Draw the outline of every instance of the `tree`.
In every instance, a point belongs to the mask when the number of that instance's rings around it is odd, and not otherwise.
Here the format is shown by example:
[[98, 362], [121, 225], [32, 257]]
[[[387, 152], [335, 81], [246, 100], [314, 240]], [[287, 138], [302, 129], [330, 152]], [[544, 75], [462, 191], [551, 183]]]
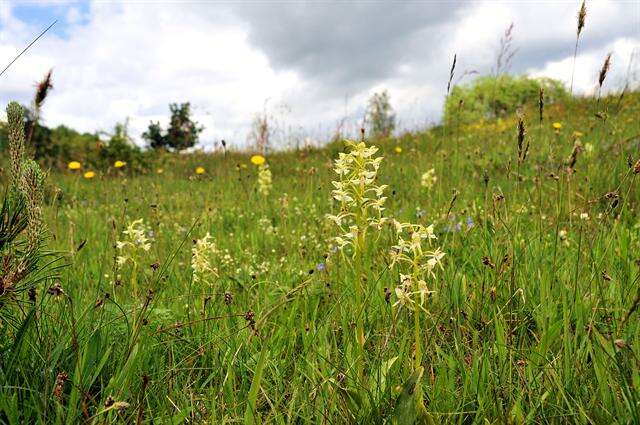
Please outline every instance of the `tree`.
[[370, 98], [367, 110], [367, 119], [370, 130], [370, 134], [374, 137], [388, 137], [395, 128], [395, 122], [396, 116], [391, 105], [388, 92], [385, 90], [380, 93], [376, 93]]
[[148, 127], [148, 130], [142, 134], [142, 138], [148, 143], [151, 148], [155, 149], [166, 148], [167, 146], [167, 139], [163, 132], [162, 128], [159, 122], [155, 122], [151, 121]]
[[171, 118], [169, 127], [166, 136], [168, 146], [178, 151], [192, 147], [198, 142], [200, 132], [204, 129], [191, 119], [190, 102], [179, 104], [175, 103], [170, 105]]
[[178, 104], [176, 103], [170, 104], [170, 111], [171, 115], [169, 127], [165, 133], [159, 122], [155, 122], [151, 121], [146, 132], [142, 134], [143, 139], [146, 140], [150, 147], [155, 149], [166, 148], [170, 148], [179, 151], [195, 146], [197, 144], [200, 134], [204, 128], [191, 119], [190, 102]]

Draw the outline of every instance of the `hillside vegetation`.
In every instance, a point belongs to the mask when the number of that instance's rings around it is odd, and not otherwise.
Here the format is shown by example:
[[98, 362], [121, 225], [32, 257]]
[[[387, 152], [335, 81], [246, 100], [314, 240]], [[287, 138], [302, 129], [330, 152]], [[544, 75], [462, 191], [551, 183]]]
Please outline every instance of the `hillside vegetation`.
[[640, 423], [640, 213], [640, 93], [601, 98], [565, 99], [539, 107], [536, 92], [518, 116], [511, 110], [493, 118], [450, 113], [443, 126], [404, 136], [363, 140], [367, 146], [334, 142], [325, 148], [273, 153], [265, 157], [242, 153], [177, 155], [157, 154], [140, 173], [131, 173], [127, 163], [91, 168], [83, 161], [63, 171], [53, 168], [48, 177], [42, 217], [48, 231], [48, 247], [64, 266], [20, 296], [0, 295], [0, 423], [431, 423]]

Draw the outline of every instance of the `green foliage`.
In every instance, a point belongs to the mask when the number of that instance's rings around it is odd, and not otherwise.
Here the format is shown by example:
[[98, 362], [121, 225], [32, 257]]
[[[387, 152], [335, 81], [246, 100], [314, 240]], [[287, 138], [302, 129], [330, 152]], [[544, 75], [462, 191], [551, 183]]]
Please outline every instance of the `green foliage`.
[[191, 113], [190, 102], [180, 104], [174, 103], [169, 105], [171, 114], [169, 128], [164, 133], [159, 123], [155, 122], [151, 122], [147, 130], [142, 136], [147, 142], [151, 148], [157, 149], [162, 148], [180, 151], [194, 146], [198, 143], [199, 135], [204, 128], [192, 120]]
[[[49, 291], [37, 290], [37, 308], [27, 309], [17, 325], [0, 326], [0, 423], [308, 423], [365, 424], [606, 423], [639, 423], [640, 271], [635, 262], [640, 251], [638, 174], [632, 169], [639, 159], [637, 142], [640, 93], [629, 93], [617, 108], [618, 99], [602, 98], [598, 104], [608, 112], [606, 121], [594, 115], [594, 99], [574, 100], [545, 107], [543, 126], [527, 124], [524, 143], [530, 142], [529, 155], [518, 164], [517, 119], [511, 115], [460, 128], [459, 141], [467, 155], [453, 155], [446, 131], [430, 131], [376, 142], [383, 158], [376, 181], [387, 186], [384, 216], [427, 225], [433, 222], [438, 245], [447, 253], [435, 280], [429, 279], [424, 315], [414, 315], [395, 304], [401, 270], [389, 269], [389, 246], [399, 241], [394, 226], [371, 227], [361, 263], [352, 267], [326, 243], [336, 229], [324, 216], [340, 207], [328, 201], [336, 177], [334, 161], [341, 148], [275, 153], [266, 156], [274, 181], [269, 197], [256, 192], [257, 171], [247, 153], [158, 155], [165, 172], [132, 177], [116, 173], [85, 181], [77, 173], [52, 171], [65, 199], [43, 208], [43, 218], [54, 230], [51, 248], [68, 251], [72, 262]], [[194, 282], [191, 266], [197, 241], [210, 234], [211, 279]], [[118, 262], [124, 241], [137, 250], [136, 261]], [[422, 174], [433, 168], [438, 178], [430, 189], [420, 184]], [[130, 232], [132, 221], [144, 219], [145, 227]], [[569, 170], [567, 159], [575, 151], [578, 159]], [[195, 166], [204, 166], [205, 174], [195, 175]], [[523, 116], [536, 116], [537, 108]], [[361, 297], [353, 291], [361, 284]]]
[[385, 89], [383, 92], [373, 94], [369, 101], [367, 111], [367, 121], [369, 128], [369, 133], [373, 138], [389, 137], [395, 128], [396, 122], [396, 117], [390, 102], [390, 98], [388, 93]]
[[62, 169], [66, 168], [67, 163], [74, 160], [83, 160], [86, 158], [95, 158], [97, 153], [102, 145], [101, 139], [97, 134], [85, 133], [80, 133], [75, 130], [63, 125], [61, 125], [51, 130], [51, 145], [52, 147], [51, 154], [40, 160]]
[[468, 123], [485, 119], [490, 119], [502, 117], [515, 113], [517, 109], [527, 105], [537, 104], [539, 97], [539, 90], [544, 88], [544, 95], [547, 105], [567, 100], [570, 96], [561, 82], [548, 78], [539, 78], [535, 79], [524, 76], [499, 75], [479, 77], [468, 84], [454, 87], [444, 105], [444, 123], [451, 123], [455, 118]]
[[123, 123], [117, 123], [114, 128], [108, 139], [105, 143], [100, 143], [96, 160], [93, 164], [97, 169], [104, 169], [113, 165], [115, 161], [123, 161], [127, 163], [129, 170], [142, 170], [148, 168], [148, 162], [143, 152], [135, 145], [128, 132], [128, 120]]
[[149, 125], [147, 131], [142, 134], [142, 137], [148, 144], [152, 149], [156, 149], [167, 148], [167, 140], [164, 134], [161, 126], [159, 122], [155, 122], [151, 121]]
[[[31, 136], [29, 149], [35, 158], [50, 165], [53, 160], [60, 155], [59, 145], [54, 144], [53, 135], [54, 130], [42, 125], [36, 120], [35, 113], [28, 108], [22, 106], [24, 113], [23, 123], [25, 133]], [[0, 123], [0, 151], [5, 149], [8, 143], [8, 132], [7, 123]]]

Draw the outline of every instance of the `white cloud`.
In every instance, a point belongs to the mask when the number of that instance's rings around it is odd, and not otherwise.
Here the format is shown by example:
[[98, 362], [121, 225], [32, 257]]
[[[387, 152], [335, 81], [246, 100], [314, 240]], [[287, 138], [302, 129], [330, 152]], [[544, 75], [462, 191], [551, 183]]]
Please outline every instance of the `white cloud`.
[[[201, 138], [206, 142], [221, 138], [245, 140], [240, 132], [248, 126], [254, 112], [261, 110], [265, 98], [277, 99], [297, 84], [297, 78], [293, 72], [273, 72], [265, 55], [247, 43], [246, 28], [222, 12], [217, 16], [208, 15], [207, 21], [173, 3], [157, 7], [141, 4], [94, 3], [91, 7], [89, 19], [85, 25], [71, 26], [69, 39], [48, 35], [12, 67], [1, 83], [2, 92], [22, 95], [22, 101], [27, 100], [34, 83], [50, 68], [54, 69], [54, 89], [44, 109], [44, 119], [51, 125], [63, 123], [84, 131], [109, 130], [115, 122], [131, 117], [132, 134], [138, 135], [145, 129], [150, 119], [168, 120], [168, 103], [190, 101], [196, 118], [207, 127]], [[10, 18], [2, 30], [4, 40], [0, 58], [9, 58], [21, 49], [25, 39], [38, 31]]]
[[[333, 131], [338, 121], [346, 116], [354, 132], [362, 118], [368, 95], [375, 89], [388, 88], [402, 127], [414, 127], [439, 118], [453, 52], [458, 54], [457, 75], [472, 68], [487, 73], [494, 62], [499, 37], [510, 22], [515, 24], [514, 41], [519, 50], [513, 62], [513, 71], [554, 77], [568, 82], [571, 73], [576, 13], [580, 2], [500, 2], [487, 0], [449, 9], [447, 4], [435, 10], [443, 19], [417, 19], [412, 8], [389, 15], [389, 19], [411, 20], [410, 29], [392, 20], [379, 33], [363, 29], [355, 34], [340, 26], [349, 24], [338, 2], [323, 10], [310, 8], [322, 18], [312, 32], [302, 33], [313, 17], [300, 20], [305, 24], [295, 28], [298, 19], [289, 19], [286, 35], [279, 30], [271, 39], [256, 41], [256, 34], [274, 35], [264, 26], [280, 24], [277, 8], [267, 8], [247, 18], [235, 8], [220, 4], [158, 3], [92, 3], [86, 11], [73, 4], [65, 6], [61, 32], [47, 34], [0, 79], [0, 98], [29, 102], [34, 83], [53, 67], [55, 87], [43, 111], [47, 125], [66, 124], [84, 131], [108, 130], [129, 116], [132, 134], [139, 137], [150, 120], [168, 121], [168, 103], [191, 101], [196, 119], [207, 127], [201, 138], [206, 145], [222, 138], [237, 146], [244, 143], [254, 114], [263, 110], [265, 99], [281, 133], [321, 136]], [[607, 86], [611, 89], [626, 71], [630, 53], [639, 43], [640, 8], [632, 3], [599, 1], [587, 3], [589, 10], [577, 60], [574, 88], [578, 92], [590, 92], [607, 50], [614, 52], [612, 74]], [[16, 19], [15, 8], [7, 1], [0, 3], [0, 62], [6, 63], [43, 29], [32, 23]], [[345, 37], [363, 37], [356, 49], [371, 49], [366, 54], [337, 54]], [[393, 38], [393, 42], [381, 43], [379, 38]], [[384, 13], [384, 6], [378, 5], [375, 13]], [[337, 73], [331, 70], [337, 66], [345, 68]], [[323, 30], [332, 32], [327, 41]], [[376, 15], [378, 24], [386, 20]], [[372, 69], [378, 62], [381, 69]]]
[[600, 48], [576, 55], [575, 68], [573, 57], [568, 57], [558, 61], [552, 61], [546, 64], [541, 68], [532, 68], [528, 70], [529, 74], [536, 77], [545, 76], [563, 81], [569, 86], [573, 70], [575, 92], [587, 95], [592, 95], [596, 93], [598, 88], [598, 79], [600, 70], [608, 53], [611, 53], [611, 69], [603, 85], [603, 91], [620, 90], [627, 82], [632, 85], [637, 84], [637, 77], [629, 67], [633, 55], [638, 56], [640, 45], [635, 39], [619, 39]]

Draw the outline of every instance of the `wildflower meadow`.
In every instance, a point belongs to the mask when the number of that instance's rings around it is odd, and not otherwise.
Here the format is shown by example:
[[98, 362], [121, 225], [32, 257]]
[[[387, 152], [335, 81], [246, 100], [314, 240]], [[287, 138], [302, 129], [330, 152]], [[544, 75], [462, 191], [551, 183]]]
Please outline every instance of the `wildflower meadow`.
[[531, 424], [535, 423], [640, 424], [640, 94], [636, 91], [549, 99], [542, 84], [522, 104], [499, 115], [474, 115], [456, 100], [465, 96], [454, 87], [442, 122], [425, 130], [340, 137], [321, 147], [279, 150], [257, 147], [181, 154], [169, 152], [91, 157], [83, 151], [46, 165], [34, 158], [20, 105], [10, 102], [7, 109], [7, 150], [1, 161], [4, 198], [0, 220], [0, 423], [106, 424], [110, 423], [317, 424]]

